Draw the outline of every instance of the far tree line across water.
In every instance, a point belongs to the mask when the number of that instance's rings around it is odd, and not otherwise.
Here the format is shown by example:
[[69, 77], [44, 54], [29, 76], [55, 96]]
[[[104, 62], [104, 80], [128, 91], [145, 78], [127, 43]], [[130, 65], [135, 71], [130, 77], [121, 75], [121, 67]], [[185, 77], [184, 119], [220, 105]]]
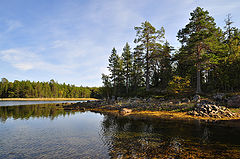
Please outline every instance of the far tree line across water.
[[53, 80], [51, 80], [48, 82], [41, 82], [21, 81], [16, 80], [13, 82], [9, 82], [6, 78], [2, 78], [0, 82], [0, 98], [87, 98], [91, 97], [94, 98], [98, 98], [100, 97], [99, 88], [95, 87], [81, 87], [83, 86], [78, 87], [74, 85], [66, 84], [65, 83], [61, 84], [58, 83]]
[[143, 22], [141, 26], [133, 28], [136, 30], [135, 46], [132, 50], [127, 42], [124, 47], [121, 55], [118, 54], [116, 49], [113, 47], [109, 60], [108, 68], [110, 73], [109, 75], [102, 74], [102, 78], [104, 86], [103, 91], [104, 96], [108, 97], [115, 96], [137, 96], [173, 94], [172, 95], [182, 94], [228, 92], [240, 91], [240, 30], [232, 25], [231, 15], [229, 14], [225, 20], [225, 25], [223, 29], [217, 26], [213, 17], [208, 14], [210, 13], [202, 8], [198, 7], [190, 14], [189, 23], [183, 28], [178, 31], [177, 36], [178, 40], [181, 44], [180, 49], [174, 49], [164, 37], [165, 31], [163, 27], [158, 30], [147, 21]]

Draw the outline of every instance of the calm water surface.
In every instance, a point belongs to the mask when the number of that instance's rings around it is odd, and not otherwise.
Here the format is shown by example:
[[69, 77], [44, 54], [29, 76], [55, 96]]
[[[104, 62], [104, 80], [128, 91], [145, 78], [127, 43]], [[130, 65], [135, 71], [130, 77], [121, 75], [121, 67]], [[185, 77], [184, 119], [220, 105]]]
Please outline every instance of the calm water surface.
[[83, 101], [0, 101], [0, 106], [9, 106], [24, 105], [29, 105], [38, 104], [42, 104], [57, 103], [67, 103], [65, 102], [70, 103], [85, 102]]
[[197, 121], [187, 121], [163, 120], [155, 118], [143, 117], [125, 117], [89, 112], [67, 112], [52, 105], [28, 105], [26, 106], [4, 106], [0, 107], [0, 158], [154, 158], [152, 157], [161, 158], [240, 158], [240, 132], [239, 121], [233, 124], [223, 125], [202, 124]]

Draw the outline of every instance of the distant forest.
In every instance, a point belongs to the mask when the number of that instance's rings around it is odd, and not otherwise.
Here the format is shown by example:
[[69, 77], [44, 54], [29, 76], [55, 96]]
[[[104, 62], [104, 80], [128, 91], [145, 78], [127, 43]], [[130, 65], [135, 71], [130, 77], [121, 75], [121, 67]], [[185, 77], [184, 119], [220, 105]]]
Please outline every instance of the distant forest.
[[145, 96], [153, 95], [157, 96], [174, 95], [181, 95], [210, 93], [223, 92], [232, 92], [240, 90], [240, 30], [233, 26], [233, 22], [230, 14], [226, 16], [224, 28], [217, 27], [213, 17], [209, 15], [209, 12], [198, 6], [190, 15], [189, 21], [184, 28], [180, 29], [176, 35], [178, 40], [181, 44], [180, 49], [174, 49], [168, 42], [165, 37], [165, 29], [162, 27], [158, 30], [147, 21], [143, 22], [140, 27], [135, 27], [136, 37], [134, 40], [135, 45], [132, 49], [127, 42], [120, 55], [115, 48], [112, 49], [111, 54], [108, 60], [109, 62], [108, 68], [110, 75], [102, 74], [103, 85], [103, 93], [105, 97]]
[[9, 82], [6, 78], [2, 78], [1, 82], [0, 83], [0, 98], [83, 98], [81, 97], [88, 98], [90, 97], [95, 98], [100, 98], [99, 88], [95, 87], [78, 87], [74, 85], [64, 84], [66, 83], [60, 84], [58, 83], [53, 80], [51, 80], [48, 82], [33, 82], [26, 80], [28, 81], [20, 81], [16, 80], [13, 82]]

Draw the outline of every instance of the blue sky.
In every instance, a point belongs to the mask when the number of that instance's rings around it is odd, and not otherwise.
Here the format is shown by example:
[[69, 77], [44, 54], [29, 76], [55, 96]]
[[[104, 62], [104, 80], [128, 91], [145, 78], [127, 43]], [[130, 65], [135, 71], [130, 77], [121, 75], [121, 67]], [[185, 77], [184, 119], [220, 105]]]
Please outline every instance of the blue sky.
[[213, 16], [218, 26], [223, 27], [225, 18], [227, 14], [231, 13], [234, 26], [240, 28], [240, 1], [238, 0], [0, 0], [0, 78], [4, 77], [11, 81], [15, 80], [48, 81], [52, 79], [61, 83], [65, 82], [71, 84], [87, 86], [102, 86], [101, 73], [107, 73], [108, 58], [113, 47], [116, 47], [119, 54], [122, 53], [122, 49], [126, 42], [129, 42], [133, 49], [134, 46], [133, 42], [135, 35], [134, 26], [140, 26], [141, 22], [148, 21], [159, 30], [163, 26], [166, 32], [166, 38], [175, 49], [180, 46], [176, 38], [177, 31], [182, 28], [188, 23], [189, 13], [199, 6], [209, 11], [211, 16]]

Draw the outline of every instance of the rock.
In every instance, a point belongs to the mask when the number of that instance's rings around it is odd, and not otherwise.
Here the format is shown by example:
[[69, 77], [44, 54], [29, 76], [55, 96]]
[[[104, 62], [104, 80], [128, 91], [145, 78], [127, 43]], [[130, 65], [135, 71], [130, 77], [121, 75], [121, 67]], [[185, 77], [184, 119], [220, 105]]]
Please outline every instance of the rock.
[[122, 101], [124, 99], [121, 97], [117, 97], [117, 101]]
[[166, 99], [162, 98], [157, 99], [162, 102], [165, 101], [165, 100]]
[[145, 101], [150, 102], [154, 101], [153, 100], [152, 98], [149, 98]]
[[123, 109], [119, 110], [119, 113], [122, 115], [130, 114], [132, 111], [131, 109], [125, 108], [121, 108]]
[[79, 108], [80, 111], [85, 111], [87, 109], [83, 108]]
[[200, 96], [196, 94], [193, 98], [192, 101], [195, 102], [200, 102]]
[[214, 99], [217, 101], [222, 101], [224, 96], [226, 95], [223, 93], [218, 93], [214, 95], [213, 98]]
[[233, 107], [240, 107], [240, 95], [236, 95], [231, 97], [230, 97], [227, 102], [228, 106]]
[[198, 115], [197, 111], [193, 111], [193, 115], [196, 116]]
[[182, 98], [182, 103], [190, 103], [190, 100], [188, 98], [184, 98], [183, 100]]
[[177, 101], [175, 102], [173, 103], [175, 104], [181, 104], [181, 101]]
[[207, 100], [200, 100], [200, 103], [201, 105], [206, 104], [210, 104], [215, 105], [215, 103], [211, 101]]

